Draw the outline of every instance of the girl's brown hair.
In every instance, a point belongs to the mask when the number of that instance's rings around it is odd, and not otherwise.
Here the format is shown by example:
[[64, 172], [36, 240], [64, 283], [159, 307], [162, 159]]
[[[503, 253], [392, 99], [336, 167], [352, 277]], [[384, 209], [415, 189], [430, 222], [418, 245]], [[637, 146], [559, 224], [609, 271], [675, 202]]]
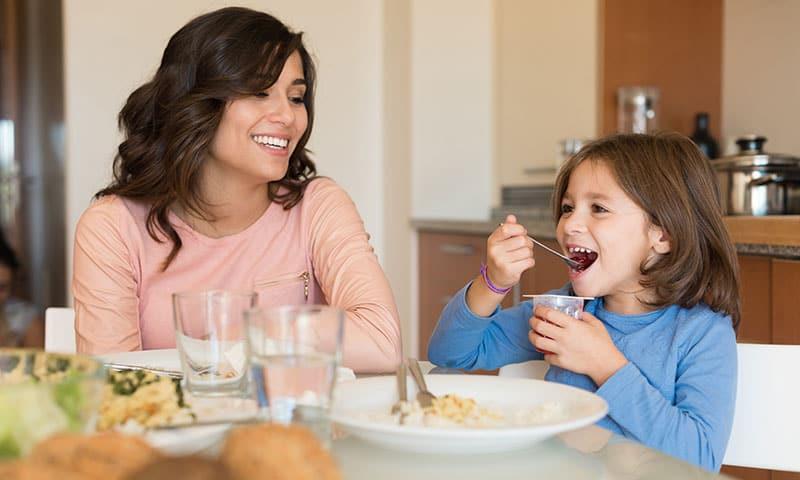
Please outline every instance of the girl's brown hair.
[[588, 144], [564, 164], [557, 177], [553, 198], [553, 210], [555, 221], [559, 221], [561, 214], [561, 203], [568, 186], [571, 173], [585, 160], [603, 162], [613, 171], [622, 190], [647, 213], [652, 224], [662, 228], [670, 239], [671, 251], [648, 265], [642, 263], [640, 270], [644, 278], [640, 283], [644, 288], [653, 290], [654, 298], [646, 304], [658, 308], [673, 304], [691, 308], [702, 300], [714, 310], [729, 314], [736, 328], [741, 316], [736, 252], [723, 221], [716, 180], [711, 165], [692, 141], [680, 134], [669, 133], [655, 135], [623, 134], [607, 137]]
[[234, 99], [263, 92], [277, 80], [288, 57], [294, 52], [300, 53], [306, 85], [304, 101], [308, 114], [308, 126], [291, 156], [285, 177], [268, 185], [267, 196], [289, 210], [301, 200], [306, 187], [316, 174], [315, 166], [305, 147], [313, 126], [315, 71], [314, 64], [302, 41], [302, 34], [292, 32], [277, 19], [265, 13], [238, 7], [230, 7], [214, 11], [191, 20], [171, 37], [164, 52], [160, 66], [151, 80], [138, 88], [129, 96], [117, 119], [125, 137], [114, 159], [114, 176], [111, 184], [96, 194], [96, 198], [113, 194], [148, 204], [147, 229], [150, 236], [158, 242], [170, 241], [173, 247], [161, 268], [167, 268], [183, 245], [180, 238], [168, 219], [169, 207], [175, 203], [200, 218], [213, 220], [199, 191], [200, 170], [227, 103]]

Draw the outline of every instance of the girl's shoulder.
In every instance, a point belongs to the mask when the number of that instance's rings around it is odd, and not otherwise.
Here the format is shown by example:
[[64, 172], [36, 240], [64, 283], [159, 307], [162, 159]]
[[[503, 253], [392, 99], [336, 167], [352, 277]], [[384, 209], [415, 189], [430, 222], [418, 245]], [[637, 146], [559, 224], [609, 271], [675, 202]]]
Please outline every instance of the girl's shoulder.
[[677, 335], [686, 348], [702, 343], [714, 344], [720, 346], [727, 344], [736, 346], [736, 335], [730, 315], [714, 310], [705, 303], [701, 302], [691, 307], [675, 307], [679, 309], [676, 318]]

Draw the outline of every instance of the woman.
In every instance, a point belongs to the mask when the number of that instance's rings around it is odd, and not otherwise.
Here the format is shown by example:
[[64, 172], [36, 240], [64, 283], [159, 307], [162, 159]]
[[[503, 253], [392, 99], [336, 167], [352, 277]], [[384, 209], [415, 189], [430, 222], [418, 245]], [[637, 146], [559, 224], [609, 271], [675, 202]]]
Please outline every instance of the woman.
[[398, 314], [386, 277], [379, 266], [356, 208], [345, 192], [330, 179], [316, 177], [316, 169], [305, 147], [312, 129], [315, 70], [300, 33], [294, 33], [271, 15], [243, 8], [224, 8], [193, 19], [170, 39], [155, 77], [132, 93], [118, 118], [125, 136], [114, 162], [114, 179], [81, 218], [76, 230], [73, 283], [78, 351], [93, 353], [171, 347], [175, 345], [170, 294], [177, 291], [217, 289], [254, 289], [266, 298], [277, 298], [283, 303], [329, 303], [346, 311], [344, 364], [361, 372], [391, 371], [400, 360], [401, 350]]

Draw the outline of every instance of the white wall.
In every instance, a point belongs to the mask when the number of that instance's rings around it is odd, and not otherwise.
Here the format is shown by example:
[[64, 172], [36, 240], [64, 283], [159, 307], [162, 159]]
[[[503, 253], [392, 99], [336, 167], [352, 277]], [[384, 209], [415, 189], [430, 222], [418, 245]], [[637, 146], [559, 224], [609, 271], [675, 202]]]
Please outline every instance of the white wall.
[[598, 26], [598, 0], [571, 0], [567, 2], [556, 2], [520, 0], [498, 0], [497, 5], [496, 33], [497, 39], [496, 97], [497, 119], [495, 178], [492, 189], [499, 201], [500, 186], [552, 181], [555, 173], [534, 175], [523, 173], [528, 168], [555, 168], [560, 155], [559, 142], [565, 138], [594, 138], [598, 131]]
[[488, 219], [491, 201], [494, 117], [493, 100], [494, 38], [493, 33], [494, 9], [492, 0], [411, 0], [411, 99], [412, 211], [414, 217], [423, 218]]
[[383, 191], [383, 123], [382, 114], [383, 30], [382, 3], [374, 0], [305, 0], [253, 0], [236, 2], [184, 0], [141, 0], [134, 2], [95, 0], [64, 0], [64, 12], [66, 135], [67, 258], [71, 258], [74, 225], [94, 193], [110, 180], [112, 157], [121, 138], [116, 127], [116, 117], [129, 93], [153, 74], [169, 37], [186, 22], [197, 15], [230, 4], [247, 6], [272, 13], [295, 29], [307, 32], [307, 42], [318, 63], [317, 115], [310, 146], [314, 150], [320, 173], [331, 176], [349, 192], [358, 206], [380, 258], [384, 256]]
[[730, 150], [733, 138], [746, 134], [757, 133], [768, 137], [765, 151], [800, 156], [800, 135], [798, 131], [798, 113], [800, 109], [800, 32], [797, 25], [800, 18], [800, 3], [796, 0], [726, 0], [724, 6], [723, 41], [722, 114], [723, 118], [721, 146]]

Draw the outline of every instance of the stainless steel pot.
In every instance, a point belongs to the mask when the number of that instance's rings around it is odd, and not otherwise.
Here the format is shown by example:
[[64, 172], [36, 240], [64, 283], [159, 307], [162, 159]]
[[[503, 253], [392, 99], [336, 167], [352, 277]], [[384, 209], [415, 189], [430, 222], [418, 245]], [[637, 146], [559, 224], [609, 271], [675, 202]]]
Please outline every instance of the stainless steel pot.
[[738, 155], [730, 156], [711, 161], [716, 173], [720, 189], [721, 201], [726, 215], [751, 215], [755, 216], [768, 215], [800, 214], [800, 158], [784, 155], [767, 154], [763, 152], [763, 145], [766, 141], [765, 137], [750, 136], [736, 140], [740, 150]]

